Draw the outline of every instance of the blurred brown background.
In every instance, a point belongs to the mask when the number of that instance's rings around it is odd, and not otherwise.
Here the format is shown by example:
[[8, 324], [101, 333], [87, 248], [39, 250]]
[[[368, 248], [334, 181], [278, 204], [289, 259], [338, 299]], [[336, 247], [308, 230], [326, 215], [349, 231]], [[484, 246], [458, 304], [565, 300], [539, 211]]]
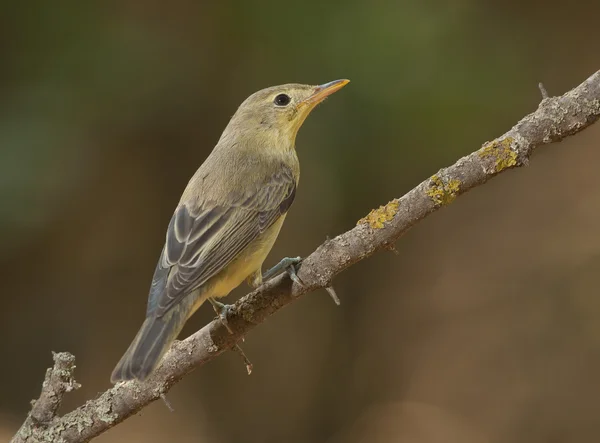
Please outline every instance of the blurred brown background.
[[[8, 439], [21, 423], [51, 361], [50, 351], [69, 350], [77, 356], [77, 377], [84, 387], [66, 398], [66, 412], [108, 388], [110, 372], [142, 322], [149, 284], [170, 217], [184, 185], [212, 148], [236, 108], [247, 95], [266, 86], [290, 82], [317, 83], [348, 77], [353, 82], [311, 115], [297, 139], [303, 174], [297, 199], [267, 265], [286, 255], [307, 255], [326, 238], [345, 231], [372, 208], [402, 194], [439, 169], [506, 131], [539, 103], [538, 80], [553, 94], [562, 94], [600, 68], [597, 45], [599, 2], [533, 1], [444, 1], [220, 2], [126, 0], [119, 2], [3, 2], [0, 17], [0, 256], [2, 307], [0, 311], [0, 440]], [[600, 124], [565, 142], [538, 150], [528, 168], [508, 172], [416, 226], [397, 246], [400, 256], [383, 252], [335, 280], [343, 305], [337, 309], [324, 291], [303, 298], [249, 335], [244, 346], [256, 369], [249, 378], [239, 357], [231, 352], [188, 376], [169, 393], [175, 414], [158, 402], [99, 438], [97, 442], [332, 442], [499, 442], [516, 443], [593, 441], [600, 432], [600, 320], [600, 181], [598, 177]], [[214, 317], [210, 307], [203, 307], [184, 329], [187, 336]], [[228, 299], [233, 300], [248, 291], [243, 286]]]

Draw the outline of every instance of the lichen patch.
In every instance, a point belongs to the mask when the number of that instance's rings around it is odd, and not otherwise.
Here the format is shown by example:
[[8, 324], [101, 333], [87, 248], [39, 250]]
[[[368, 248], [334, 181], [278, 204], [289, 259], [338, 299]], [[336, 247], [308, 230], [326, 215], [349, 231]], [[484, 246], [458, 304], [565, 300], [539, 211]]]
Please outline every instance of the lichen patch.
[[380, 229], [384, 227], [386, 222], [391, 221], [398, 212], [399, 204], [398, 200], [392, 200], [387, 204], [376, 209], [371, 210], [369, 214], [365, 217], [361, 218], [357, 223], [357, 225], [362, 224], [369, 224], [370, 227], [374, 229]]
[[438, 175], [433, 175], [430, 179], [429, 187], [426, 191], [426, 194], [433, 200], [434, 204], [440, 206], [452, 203], [460, 191], [460, 181], [456, 179], [451, 179], [446, 182]]
[[515, 139], [511, 137], [507, 137], [502, 140], [496, 140], [486, 143], [478, 152], [479, 157], [483, 159], [490, 158], [494, 160], [494, 172], [498, 173], [506, 169], [517, 165], [517, 154], [511, 147]]

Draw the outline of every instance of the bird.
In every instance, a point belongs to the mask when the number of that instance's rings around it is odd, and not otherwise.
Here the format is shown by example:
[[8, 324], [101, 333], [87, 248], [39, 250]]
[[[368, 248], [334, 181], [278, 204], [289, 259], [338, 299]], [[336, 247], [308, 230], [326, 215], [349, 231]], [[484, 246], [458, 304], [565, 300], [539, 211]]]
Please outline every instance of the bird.
[[300, 173], [295, 144], [298, 131], [311, 111], [329, 96], [348, 84], [350, 80], [342, 79], [320, 85], [288, 84], [266, 88], [252, 94], [238, 107], [212, 151], [189, 181], [168, 225], [165, 242], [154, 273], [149, 292], [145, 320], [134, 339], [112, 372], [111, 383], [135, 379], [142, 382], [154, 371], [190, 316], [206, 301], [210, 302], [227, 328], [227, 306], [217, 301], [245, 281], [253, 288], [260, 286], [263, 280], [286, 270], [292, 279], [298, 281], [293, 268], [301, 258], [285, 258], [263, 276], [262, 266], [276, 239], [296, 194]]

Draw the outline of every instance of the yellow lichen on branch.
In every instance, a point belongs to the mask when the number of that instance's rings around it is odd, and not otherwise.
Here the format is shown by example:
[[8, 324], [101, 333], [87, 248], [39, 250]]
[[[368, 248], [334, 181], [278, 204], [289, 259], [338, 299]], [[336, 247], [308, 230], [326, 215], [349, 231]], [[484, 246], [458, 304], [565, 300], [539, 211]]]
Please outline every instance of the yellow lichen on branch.
[[460, 180], [452, 179], [445, 183], [438, 175], [433, 175], [430, 180], [430, 186], [427, 190], [426, 193], [433, 201], [435, 205], [446, 205], [452, 203], [460, 191]]
[[381, 206], [377, 209], [373, 209], [367, 216], [360, 219], [357, 223], [357, 225], [366, 223], [370, 225], [371, 228], [376, 229], [380, 229], [384, 227], [385, 222], [390, 221], [395, 216], [398, 211], [399, 204], [398, 200], [393, 200], [384, 206]]
[[517, 153], [510, 147], [515, 140], [511, 137], [507, 137], [500, 141], [495, 140], [484, 145], [479, 152], [479, 157], [483, 159], [492, 158], [495, 160], [494, 171], [498, 173], [507, 168], [509, 168], [517, 165]]

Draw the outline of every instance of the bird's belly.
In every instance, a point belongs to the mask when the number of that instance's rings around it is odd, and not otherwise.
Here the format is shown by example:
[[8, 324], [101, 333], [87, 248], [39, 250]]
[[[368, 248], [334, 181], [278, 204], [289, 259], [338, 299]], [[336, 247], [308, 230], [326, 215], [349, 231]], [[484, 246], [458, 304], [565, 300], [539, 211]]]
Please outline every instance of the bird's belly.
[[220, 273], [214, 277], [210, 285], [208, 297], [223, 297], [242, 283], [245, 279], [256, 271], [261, 269], [263, 262], [270, 251], [278, 235], [286, 215], [283, 215], [266, 231], [262, 235], [247, 246], [234, 261], [233, 261]]

